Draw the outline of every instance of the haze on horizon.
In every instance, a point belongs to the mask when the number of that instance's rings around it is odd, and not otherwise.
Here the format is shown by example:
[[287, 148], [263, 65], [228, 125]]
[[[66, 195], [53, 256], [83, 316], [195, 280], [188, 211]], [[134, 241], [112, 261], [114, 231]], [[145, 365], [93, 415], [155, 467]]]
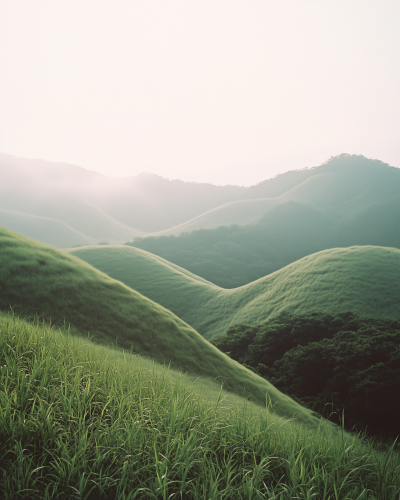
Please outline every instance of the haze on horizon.
[[148, 171], [170, 178], [249, 185], [287, 170], [315, 166], [340, 153], [361, 154], [400, 167], [400, 150], [398, 146], [400, 106], [400, 36], [398, 28], [400, 2], [391, 0], [317, 1], [205, 0], [198, 2], [175, 0], [120, 1], [98, 0], [58, 2], [39, 0], [33, 2], [0, 0], [0, 152], [22, 157], [70, 163], [111, 176], [126, 176]]

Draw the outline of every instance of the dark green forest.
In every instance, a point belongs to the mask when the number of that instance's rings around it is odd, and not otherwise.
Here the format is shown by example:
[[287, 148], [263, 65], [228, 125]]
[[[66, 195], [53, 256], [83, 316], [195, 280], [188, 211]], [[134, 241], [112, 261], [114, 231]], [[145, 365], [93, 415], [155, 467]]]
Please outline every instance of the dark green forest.
[[325, 249], [355, 245], [373, 245], [400, 248], [400, 198], [371, 206], [357, 213], [345, 217], [331, 214], [327, 215], [320, 211], [298, 202], [289, 202], [277, 207], [261, 217], [258, 223], [242, 226], [221, 227], [214, 229], [202, 229], [177, 236], [158, 236], [139, 238], [127, 244], [156, 254], [224, 288], [232, 288], [244, 285], [273, 272], [307, 255]]
[[299, 315], [284, 313], [259, 325], [236, 325], [229, 328], [225, 335], [212, 342], [221, 350], [267, 379], [283, 392], [293, 397], [316, 412], [338, 423], [343, 421], [345, 428], [366, 432], [371, 435], [393, 438], [400, 434], [400, 322], [396, 321], [360, 317], [352, 313], [345, 313], [334, 315], [321, 312]]

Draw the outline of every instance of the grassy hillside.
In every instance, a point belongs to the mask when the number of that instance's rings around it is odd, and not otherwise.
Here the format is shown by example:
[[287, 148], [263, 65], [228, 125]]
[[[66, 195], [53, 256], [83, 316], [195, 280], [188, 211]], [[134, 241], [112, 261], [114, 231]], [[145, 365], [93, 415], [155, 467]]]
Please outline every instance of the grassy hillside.
[[[364, 210], [349, 212], [353, 215], [344, 217], [325, 213], [302, 203], [292, 201], [278, 205], [270, 210], [254, 224], [199, 230], [174, 236], [164, 236], [137, 238], [129, 245], [134, 246], [158, 255], [224, 288], [232, 288], [244, 285], [273, 272], [307, 255], [324, 249], [357, 245], [370, 245], [400, 248], [400, 197], [369, 205]], [[256, 203], [255, 202], [241, 202], [245, 216], [245, 203]]]
[[28, 316], [40, 314], [46, 319], [58, 324], [70, 324], [74, 331], [150, 357], [160, 362], [195, 373], [224, 381], [227, 389], [251, 396], [255, 400], [263, 404], [267, 390], [279, 414], [290, 415], [295, 414], [307, 421], [311, 418], [310, 413], [279, 392], [269, 383], [230, 359], [209, 343], [191, 327], [172, 313], [119, 282], [107, 276], [77, 258], [1, 228], [0, 235], [0, 309], [5, 310], [12, 306], [15, 312]]
[[255, 324], [281, 312], [302, 313], [311, 311], [342, 312], [351, 311], [359, 315], [386, 318], [400, 318], [400, 250], [396, 249], [369, 246], [331, 249], [312, 254], [250, 284], [234, 289], [223, 289], [161, 258], [139, 249], [113, 246], [102, 247], [75, 248], [70, 252], [114, 278], [119, 280], [172, 311], [208, 339], [221, 335], [231, 325], [239, 323]]
[[150, 362], [140, 357], [102, 346], [38, 324], [31, 325], [0, 313], [0, 469], [0, 497], [6, 499], [54, 499], [119, 500], [180, 498], [190, 500], [292, 499], [296, 498], [386, 500], [397, 500], [400, 488], [398, 471], [400, 464], [398, 453], [392, 447], [381, 453], [367, 442], [346, 434], [334, 432], [324, 424], [312, 430], [291, 421], [277, 420], [267, 407], [267, 412], [219, 389], [218, 385], [208, 381], [196, 380]]
[[267, 189], [271, 181], [249, 188], [258, 194], [268, 193], [270, 197], [232, 202], [216, 208], [180, 225], [146, 237], [139, 237], [129, 244], [160, 256], [224, 288], [235, 288], [254, 281], [312, 253], [331, 248], [358, 245], [369, 245], [400, 248], [400, 169], [359, 156], [341, 155], [314, 169], [284, 174], [274, 179], [280, 189]]

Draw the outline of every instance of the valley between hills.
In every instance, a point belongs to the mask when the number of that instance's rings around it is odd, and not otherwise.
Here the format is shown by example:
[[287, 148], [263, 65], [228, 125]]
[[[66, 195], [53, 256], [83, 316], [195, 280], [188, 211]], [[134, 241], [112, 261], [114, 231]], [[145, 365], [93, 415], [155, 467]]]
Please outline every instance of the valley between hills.
[[239, 323], [258, 324], [284, 311], [300, 314], [312, 311], [343, 312], [350, 311], [365, 316], [400, 319], [400, 249], [364, 246], [325, 250], [308, 256], [256, 281], [235, 289], [223, 289], [164, 260], [145, 251], [125, 246], [97, 246], [74, 249], [69, 252], [172, 311], [208, 339], [212, 339], [224, 333], [229, 326]]
[[115, 181], [77, 167], [0, 155], [0, 399], [0, 467], [4, 472], [0, 484], [3, 498], [140, 498], [237, 499], [244, 498], [399, 499], [400, 489], [400, 449], [396, 443], [400, 366], [400, 169], [361, 156], [340, 155], [315, 168], [288, 172], [249, 188], [188, 183], [146, 175]]

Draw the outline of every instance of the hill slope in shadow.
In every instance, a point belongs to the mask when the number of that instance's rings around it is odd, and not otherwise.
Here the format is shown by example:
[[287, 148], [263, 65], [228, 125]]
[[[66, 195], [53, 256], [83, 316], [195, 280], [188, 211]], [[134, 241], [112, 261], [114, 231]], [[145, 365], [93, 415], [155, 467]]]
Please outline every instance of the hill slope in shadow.
[[220, 335], [231, 325], [239, 323], [257, 324], [283, 311], [302, 313], [311, 311], [342, 312], [350, 311], [362, 316], [400, 319], [400, 249], [369, 246], [359, 246], [326, 250], [310, 255], [252, 283], [235, 289], [223, 289], [159, 257], [138, 249], [122, 246], [97, 246], [75, 249], [70, 252], [112, 277], [119, 280], [172, 311], [209, 340]]

